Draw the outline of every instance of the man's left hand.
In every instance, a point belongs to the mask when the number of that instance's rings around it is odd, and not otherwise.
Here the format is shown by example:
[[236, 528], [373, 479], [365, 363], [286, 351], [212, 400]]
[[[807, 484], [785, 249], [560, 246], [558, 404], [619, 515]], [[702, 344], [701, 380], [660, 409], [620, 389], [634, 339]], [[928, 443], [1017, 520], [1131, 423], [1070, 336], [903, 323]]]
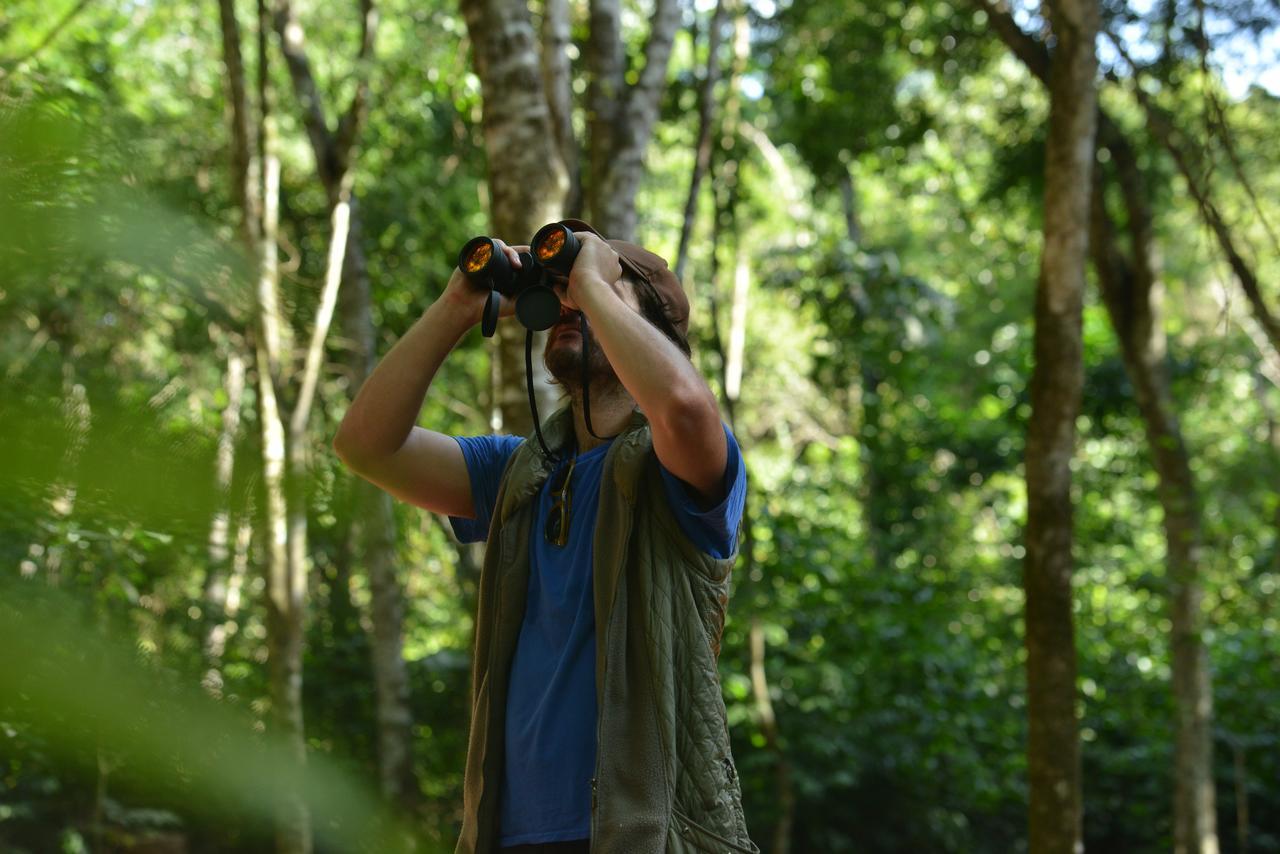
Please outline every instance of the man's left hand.
[[582, 302], [589, 299], [586, 289], [610, 286], [617, 295], [625, 298], [625, 287], [621, 279], [622, 271], [619, 254], [601, 238], [591, 232], [575, 232], [581, 246], [570, 274], [566, 291], [566, 306], [581, 311]]

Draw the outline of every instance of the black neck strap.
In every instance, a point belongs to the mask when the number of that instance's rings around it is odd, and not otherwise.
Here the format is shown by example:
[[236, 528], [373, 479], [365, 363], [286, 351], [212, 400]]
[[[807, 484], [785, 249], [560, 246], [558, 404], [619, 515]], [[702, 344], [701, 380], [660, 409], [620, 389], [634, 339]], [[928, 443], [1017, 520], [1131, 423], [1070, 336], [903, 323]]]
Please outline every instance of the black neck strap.
[[[580, 313], [579, 329], [581, 338], [582, 390], [583, 413], [586, 428], [592, 437], [605, 441], [616, 437], [604, 437], [597, 434], [593, 429], [590, 412], [589, 389], [590, 374], [589, 355], [591, 342], [589, 325], [585, 314]], [[527, 392], [537, 440], [547, 458], [553, 462], [561, 460], [561, 455], [552, 452], [548, 446], [541, 430], [533, 382], [532, 350], [533, 338], [533, 330], [526, 332], [525, 355], [526, 377]]]
[[533, 331], [529, 330], [526, 334], [525, 354], [526, 376], [526, 382], [529, 402], [533, 419], [536, 436], [541, 447], [549, 461], [558, 461], [561, 457], [549, 449], [541, 430], [533, 383], [532, 351]]
[[597, 439], [605, 440], [613, 437], [602, 437], [596, 434], [592, 426], [590, 413], [589, 390], [590, 372], [589, 374], [590, 329], [585, 313], [579, 313], [580, 320], [579, 327], [581, 342], [582, 357], [581, 361], [582, 367], [582, 380], [583, 410], [585, 425], [590, 435]]

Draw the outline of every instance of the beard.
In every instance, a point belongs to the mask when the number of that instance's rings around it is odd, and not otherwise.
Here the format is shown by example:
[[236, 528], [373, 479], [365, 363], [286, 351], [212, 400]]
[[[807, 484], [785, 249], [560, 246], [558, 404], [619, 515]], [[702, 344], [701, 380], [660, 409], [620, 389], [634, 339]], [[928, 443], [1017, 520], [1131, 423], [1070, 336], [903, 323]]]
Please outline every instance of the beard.
[[[564, 317], [549, 330], [549, 339], [543, 357], [544, 365], [557, 383], [572, 395], [580, 393], [582, 389], [583, 370], [582, 365], [582, 338], [568, 338], [558, 341], [554, 338], [561, 329], [568, 328], [576, 331], [579, 327], [577, 316]], [[618, 377], [597, 340], [593, 334], [587, 356], [588, 376], [594, 391], [598, 387], [608, 387], [619, 383]]]

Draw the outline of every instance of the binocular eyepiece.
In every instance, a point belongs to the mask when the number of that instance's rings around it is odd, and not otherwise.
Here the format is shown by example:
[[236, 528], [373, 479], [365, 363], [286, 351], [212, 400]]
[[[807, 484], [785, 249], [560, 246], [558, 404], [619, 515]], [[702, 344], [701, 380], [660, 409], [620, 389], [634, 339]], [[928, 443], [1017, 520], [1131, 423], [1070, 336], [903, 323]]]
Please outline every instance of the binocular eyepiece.
[[538, 331], [548, 329], [556, 323], [560, 314], [560, 301], [548, 280], [552, 274], [567, 278], [581, 247], [579, 240], [569, 227], [560, 223], [551, 223], [538, 230], [530, 244], [531, 252], [519, 252], [521, 268], [514, 268], [506, 254], [498, 249], [494, 240], [486, 236], [475, 237], [466, 243], [459, 254], [457, 266], [470, 281], [491, 288], [482, 317], [482, 334], [489, 338], [495, 333], [500, 309], [500, 295], [514, 299], [517, 319], [529, 330]]

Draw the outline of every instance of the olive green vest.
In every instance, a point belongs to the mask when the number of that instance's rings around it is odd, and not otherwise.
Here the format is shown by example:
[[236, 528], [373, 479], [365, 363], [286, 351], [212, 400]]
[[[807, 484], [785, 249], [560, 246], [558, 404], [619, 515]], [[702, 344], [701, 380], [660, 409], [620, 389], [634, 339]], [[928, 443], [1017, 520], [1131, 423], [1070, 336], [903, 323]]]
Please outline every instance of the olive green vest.
[[[647, 421], [638, 412], [605, 455], [594, 544], [593, 575], [596, 636], [597, 764], [592, 786], [592, 854], [641, 854], [665, 852], [759, 852], [748, 836], [730, 744], [717, 664], [735, 555], [723, 560], [707, 556], [684, 535], [668, 505]], [[464, 819], [456, 854], [487, 854], [498, 850], [498, 817], [509, 668], [525, 611], [531, 532], [541, 533], [540, 520], [535, 519], [536, 495], [554, 467], [531, 438], [519, 446], [509, 462], [497, 496], [479, 588], [472, 681], [472, 717], [464, 784]], [[550, 418], [544, 432], [549, 447], [567, 447], [572, 437], [572, 412], [565, 407]]]

